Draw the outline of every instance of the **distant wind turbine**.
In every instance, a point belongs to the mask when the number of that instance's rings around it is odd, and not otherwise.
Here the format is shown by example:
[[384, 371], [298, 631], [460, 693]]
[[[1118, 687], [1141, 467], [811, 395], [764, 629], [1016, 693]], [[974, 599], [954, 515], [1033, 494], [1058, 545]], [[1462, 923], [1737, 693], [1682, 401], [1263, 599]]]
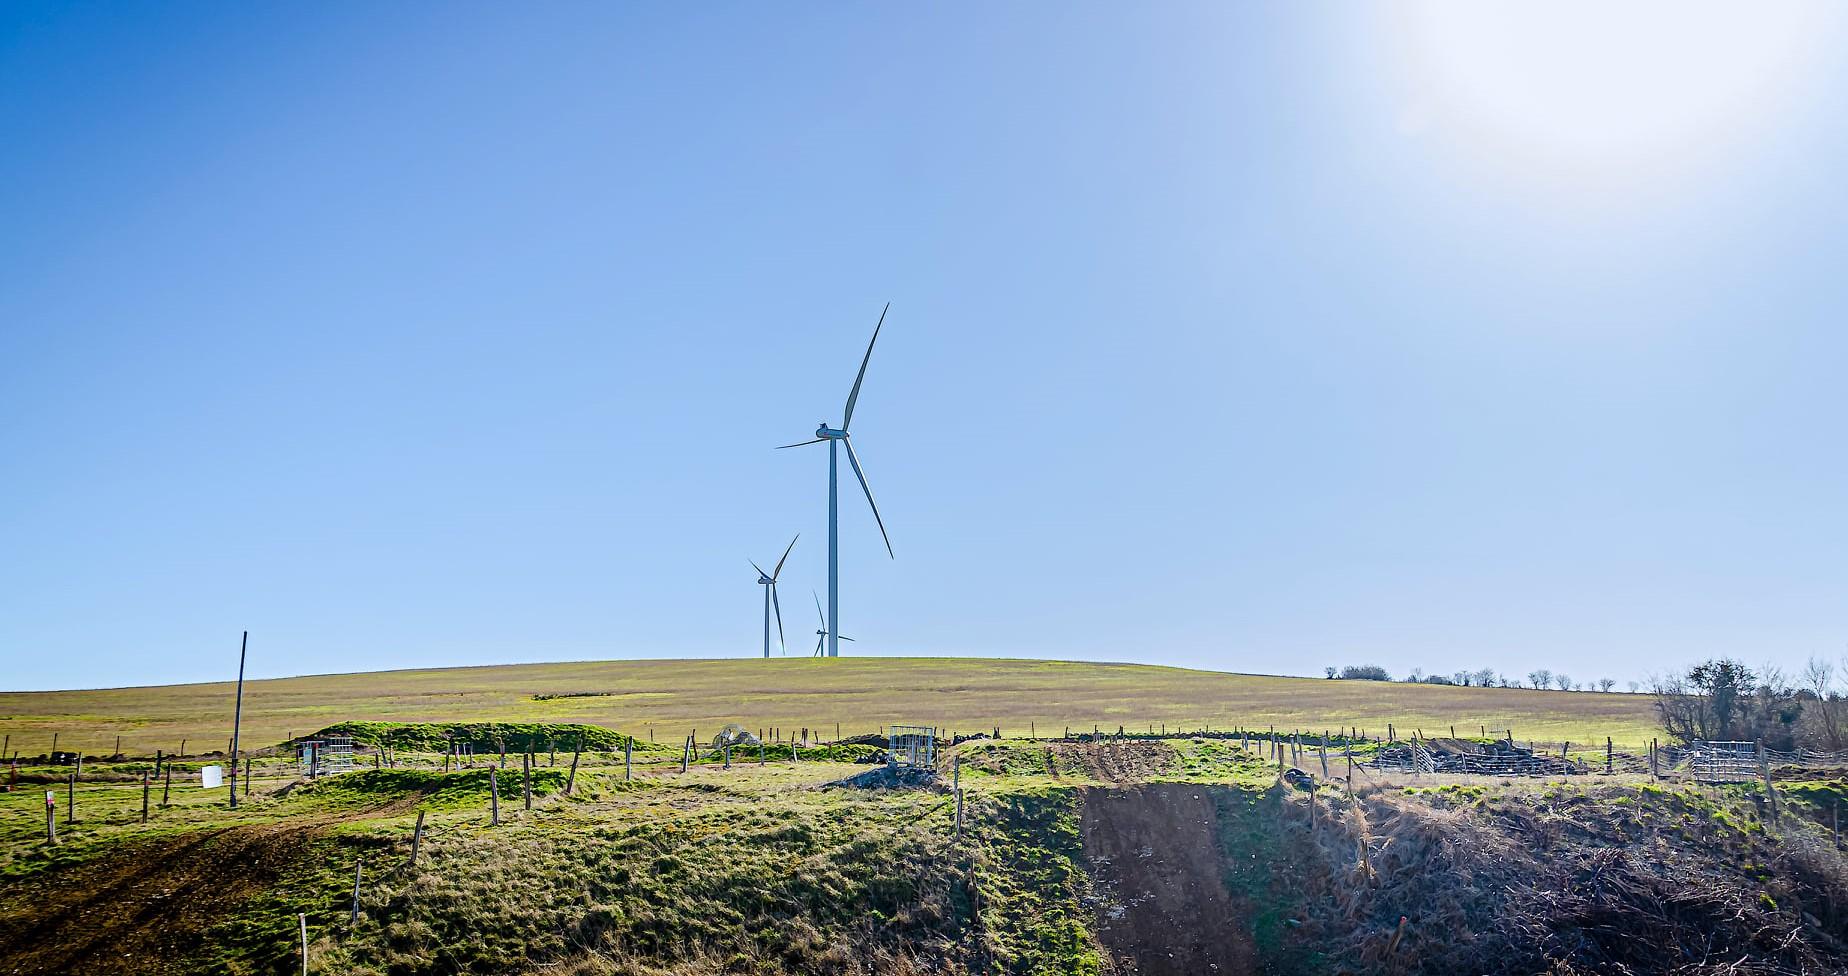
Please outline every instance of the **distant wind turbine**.
[[[820, 423], [813, 439], [779, 447], [783, 449], [824, 442], [829, 442], [828, 541], [828, 583], [830, 594], [824, 626], [830, 621], [838, 629], [838, 594], [839, 588], [837, 458], [839, 448], [844, 447], [850, 463], [868, 501], [880, 530], [890, 557], [895, 559], [889, 538], [858, 459], [850, 442], [848, 429], [870, 356], [889, 306], [888, 302], [878, 321], [845, 406], [842, 423], [838, 429], [828, 427], [825, 420]], [[838, 644], [834, 633], [826, 636], [828, 657], [838, 657]]]
[[[813, 656], [821, 656], [824, 648], [824, 641], [831, 641], [837, 636], [832, 633], [827, 619], [823, 614], [818, 595], [815, 595], [815, 601], [820, 622], [820, 627], [816, 632], [818, 640]], [[838, 636], [838, 640], [854, 641], [852, 637]]]
[[751, 565], [759, 572], [758, 584], [765, 586], [765, 591], [763, 653], [765, 658], [770, 657], [770, 626], [772, 610], [774, 606], [778, 638], [778, 646], [786, 653], [782, 623], [780, 615], [780, 602], [777, 598], [777, 584], [780, 573], [800, 533], [792, 540], [785, 552], [777, 562], [773, 571], [767, 574], [752, 561]]

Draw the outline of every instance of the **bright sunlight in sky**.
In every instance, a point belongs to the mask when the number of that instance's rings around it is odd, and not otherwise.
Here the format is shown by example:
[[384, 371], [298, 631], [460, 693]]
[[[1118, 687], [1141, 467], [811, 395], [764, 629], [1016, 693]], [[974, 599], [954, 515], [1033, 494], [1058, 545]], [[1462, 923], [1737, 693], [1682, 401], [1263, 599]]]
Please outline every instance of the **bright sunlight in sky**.
[[1680, 177], [1727, 161], [1739, 144], [1772, 130], [1812, 97], [1819, 56], [1839, 40], [1840, 6], [1810, 3], [1661, 2], [1480, 3], [1463, 0], [1424, 0], [1393, 5], [1383, 35], [1397, 50], [1405, 103], [1400, 124], [1410, 131], [1431, 131], [1450, 141], [1452, 149], [1510, 177], [1619, 187]]

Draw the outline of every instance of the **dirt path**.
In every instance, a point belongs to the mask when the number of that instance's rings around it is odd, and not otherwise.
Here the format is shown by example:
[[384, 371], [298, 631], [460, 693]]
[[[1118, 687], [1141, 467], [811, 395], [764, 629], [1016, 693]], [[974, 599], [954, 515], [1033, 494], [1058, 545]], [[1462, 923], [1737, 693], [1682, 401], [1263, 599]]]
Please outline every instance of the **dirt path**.
[[1144, 976], [1241, 976], [1256, 973], [1256, 952], [1249, 939], [1248, 909], [1229, 896], [1223, 880], [1214, 803], [1202, 788], [1176, 784], [1161, 784], [1122, 789], [1091, 789], [1083, 794], [1082, 845], [1107, 899], [1099, 920], [1099, 935], [1121, 974]]
[[276, 882], [305, 851], [309, 843], [336, 823], [404, 813], [422, 797], [413, 795], [367, 811], [205, 831], [162, 840], [131, 843], [95, 859], [14, 884], [0, 898], [0, 974], [7, 976], [116, 976], [186, 973], [186, 961], [202, 946], [205, 933], [244, 900]]

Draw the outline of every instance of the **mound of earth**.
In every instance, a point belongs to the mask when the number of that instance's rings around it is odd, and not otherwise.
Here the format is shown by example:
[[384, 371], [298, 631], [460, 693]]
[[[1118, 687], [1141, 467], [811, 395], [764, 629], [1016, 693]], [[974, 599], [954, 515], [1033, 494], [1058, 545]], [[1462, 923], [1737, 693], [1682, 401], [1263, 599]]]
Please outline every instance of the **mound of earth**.
[[940, 779], [935, 771], [926, 767], [902, 766], [880, 766], [843, 779], [825, 784], [824, 788], [887, 789], [919, 789], [935, 787]]

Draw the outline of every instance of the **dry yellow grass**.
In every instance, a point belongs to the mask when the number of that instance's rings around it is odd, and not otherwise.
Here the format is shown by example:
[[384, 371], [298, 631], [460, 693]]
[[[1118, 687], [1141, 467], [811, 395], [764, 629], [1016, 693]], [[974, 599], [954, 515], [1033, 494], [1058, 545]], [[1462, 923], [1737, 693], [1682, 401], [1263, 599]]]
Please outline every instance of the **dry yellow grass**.
[[[693, 728], [712, 731], [731, 721], [755, 729], [770, 726], [866, 732], [894, 723], [931, 724], [968, 732], [999, 726], [1010, 736], [1106, 728], [1270, 726], [1316, 730], [1355, 726], [1378, 733], [1391, 721], [1403, 734], [1418, 730], [1429, 736], [1512, 728], [1517, 739], [1641, 745], [1656, 733], [1649, 698], [1641, 695], [1453, 687], [1233, 674], [1144, 665], [962, 658], [802, 659], [558, 663], [331, 675], [254, 681], [245, 686], [245, 745], [253, 749], [344, 720], [585, 722], [674, 742]], [[111, 752], [118, 734], [127, 753], [177, 748], [183, 736], [191, 753], [225, 748], [231, 722], [233, 685], [226, 682], [103, 690], [0, 693], [0, 731], [25, 755], [45, 752], [57, 731], [61, 748]], [[540, 700], [540, 695], [584, 695]]]

